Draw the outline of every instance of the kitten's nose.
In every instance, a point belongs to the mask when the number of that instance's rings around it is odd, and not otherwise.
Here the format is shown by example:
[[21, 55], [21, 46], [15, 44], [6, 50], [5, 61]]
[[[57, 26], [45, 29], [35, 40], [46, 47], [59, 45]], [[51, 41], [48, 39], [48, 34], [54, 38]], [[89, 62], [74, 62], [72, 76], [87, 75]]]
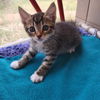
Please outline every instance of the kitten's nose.
[[42, 35], [37, 35], [38, 39], [40, 39]]

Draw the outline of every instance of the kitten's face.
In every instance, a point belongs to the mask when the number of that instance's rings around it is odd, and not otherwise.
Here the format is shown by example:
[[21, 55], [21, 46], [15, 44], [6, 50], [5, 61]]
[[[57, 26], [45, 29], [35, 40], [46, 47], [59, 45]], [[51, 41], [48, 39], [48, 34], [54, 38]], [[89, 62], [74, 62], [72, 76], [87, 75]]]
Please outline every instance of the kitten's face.
[[53, 2], [45, 13], [37, 13], [33, 15], [28, 14], [26, 11], [19, 7], [19, 11], [22, 21], [22, 22], [24, 25], [25, 29], [29, 36], [34, 37], [32, 38], [40, 39], [38, 40], [44, 39], [49, 36], [51, 35], [49, 34], [52, 34], [54, 30], [54, 28], [56, 17], [56, 8], [54, 3]]

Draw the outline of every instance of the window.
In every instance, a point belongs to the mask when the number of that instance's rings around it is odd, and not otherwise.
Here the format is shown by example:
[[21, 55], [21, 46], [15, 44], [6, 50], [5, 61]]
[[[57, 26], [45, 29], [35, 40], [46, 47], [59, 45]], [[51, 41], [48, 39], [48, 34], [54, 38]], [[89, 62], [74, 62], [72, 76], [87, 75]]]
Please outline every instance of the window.
[[[32, 14], [36, 13], [35, 12], [35, 11], [30, 2], [28, 1], [30, 0], [0, 0], [0, 45], [1, 45], [15, 41], [19, 39], [27, 38], [28, 37], [25, 31], [24, 30], [23, 25], [22, 25], [18, 11], [18, 6], [20, 6], [28, 12]], [[77, 0], [61, 0], [63, 1], [64, 9], [65, 16], [66, 20], [73, 19], [75, 19], [76, 3]], [[50, 4], [53, 0], [35, 0], [37, 1], [39, 5], [42, 10], [42, 11], [46, 11], [47, 7], [48, 8]], [[61, 20], [60, 19], [58, 9], [57, 12], [57, 21]], [[57, 1], [56, 4], [57, 6]]]

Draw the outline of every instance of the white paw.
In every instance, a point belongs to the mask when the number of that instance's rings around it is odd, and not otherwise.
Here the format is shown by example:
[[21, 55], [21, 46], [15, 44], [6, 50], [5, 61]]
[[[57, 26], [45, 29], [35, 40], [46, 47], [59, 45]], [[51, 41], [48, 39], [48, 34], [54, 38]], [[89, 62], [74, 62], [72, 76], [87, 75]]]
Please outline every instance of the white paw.
[[18, 61], [13, 61], [10, 66], [10, 67], [14, 69], [18, 69], [19, 68], [19, 64]]
[[32, 82], [37, 83], [42, 81], [44, 77], [43, 76], [39, 76], [35, 71], [35, 73], [31, 75], [30, 80], [31, 78]]
[[69, 50], [68, 49], [68, 53], [70, 53], [70, 54], [74, 52], [75, 52], [75, 48], [73, 48]]

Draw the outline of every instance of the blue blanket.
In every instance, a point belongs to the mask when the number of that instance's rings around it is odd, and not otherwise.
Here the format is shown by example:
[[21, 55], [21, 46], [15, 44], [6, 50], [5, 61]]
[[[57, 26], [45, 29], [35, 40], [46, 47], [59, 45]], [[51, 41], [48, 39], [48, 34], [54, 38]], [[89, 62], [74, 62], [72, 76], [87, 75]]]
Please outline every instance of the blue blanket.
[[53, 67], [47, 76], [44, 81], [38, 84], [35, 84], [30, 81], [30, 77], [32, 73], [36, 70], [41, 63], [44, 56], [45, 55], [39, 54], [24, 68], [19, 70], [14, 70], [10, 68], [10, 63], [14, 60], [16, 60], [20, 58], [22, 56], [18, 56], [10, 58], [0, 58], [0, 100], [100, 100], [100, 40], [94, 37], [85, 37], [84, 35], [83, 39], [82, 44], [79, 48], [78, 47], [75, 53], [63, 55], [59, 56]]

